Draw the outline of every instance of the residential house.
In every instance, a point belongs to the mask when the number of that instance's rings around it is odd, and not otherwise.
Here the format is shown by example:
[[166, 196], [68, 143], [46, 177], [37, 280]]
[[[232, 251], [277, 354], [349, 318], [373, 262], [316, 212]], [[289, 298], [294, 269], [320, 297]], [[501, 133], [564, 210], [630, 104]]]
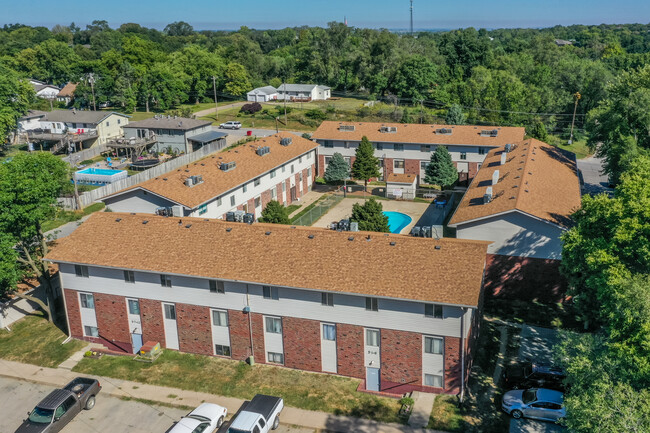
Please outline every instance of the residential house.
[[30, 79], [29, 82], [33, 87], [37, 97], [52, 100], [56, 99], [60, 89], [57, 86], [51, 85], [41, 81], [33, 79]]
[[155, 136], [157, 143], [152, 147], [159, 152], [171, 148], [174, 152], [181, 153], [190, 153], [208, 143], [219, 142], [225, 147], [225, 139], [226, 134], [214, 132], [210, 121], [172, 116], [156, 115], [155, 117], [130, 123], [124, 130], [125, 138], [150, 138]]
[[288, 84], [284, 83], [277, 89], [278, 93], [278, 99], [301, 102], [308, 102], [314, 100], [328, 100], [331, 96], [331, 88], [326, 86], [322, 86], [314, 84]]
[[391, 173], [404, 174], [412, 174], [418, 177], [418, 183], [424, 183], [425, 171], [431, 157], [437, 146], [446, 146], [457, 169], [461, 175], [461, 180], [472, 179], [476, 174], [489, 150], [506, 144], [524, 140], [525, 131], [524, 127], [509, 127], [457, 125], [407, 124], [394, 123], [348, 122], [324, 121], [312, 135], [312, 139], [319, 143], [319, 176], [323, 175], [332, 156], [336, 152], [341, 153], [351, 166], [355, 158], [355, 152], [363, 136], [367, 137], [375, 149], [375, 155], [380, 161], [382, 177], [387, 178]]
[[[70, 235], [57, 241], [45, 259], [59, 265], [70, 336], [106, 345], [113, 350], [134, 353], [145, 341], [155, 341], [168, 349], [240, 361], [252, 358], [257, 363], [359, 378], [366, 390], [400, 394], [414, 390], [458, 394], [467, 382], [478, 325], [486, 247], [486, 242], [449, 239], [430, 239], [372, 232], [340, 232], [309, 227], [268, 224], [245, 224], [198, 218], [175, 218], [114, 212], [94, 214]], [[110, 233], [112, 249], [97, 241], [98, 233]]]
[[559, 273], [562, 249], [561, 237], [571, 225], [571, 214], [581, 207], [580, 185], [576, 166], [575, 155], [534, 139], [530, 139], [491, 150], [449, 222], [449, 227], [455, 228], [457, 238], [491, 241], [488, 250], [488, 269], [486, 282], [494, 293], [506, 295], [527, 292], [525, 296], [550, 299], [562, 294], [562, 278]]
[[269, 201], [276, 200], [285, 205], [295, 202], [310, 190], [315, 179], [316, 143], [290, 133], [279, 133], [246, 144], [225, 152], [217, 153], [189, 165], [185, 168], [163, 174], [102, 199], [111, 210], [121, 212], [155, 213], [178, 206], [176, 213], [183, 216], [199, 216], [205, 218], [225, 218], [228, 211], [244, 211], [258, 216]]
[[69, 82], [61, 89], [57, 95], [57, 101], [63, 102], [67, 105], [71, 103], [74, 98], [74, 93], [78, 84], [79, 83], [75, 83]]
[[573, 45], [573, 42], [566, 40], [559, 39], [555, 39], [554, 41], [557, 46], [562, 46]]
[[253, 102], [266, 102], [278, 99], [278, 91], [275, 87], [271, 86], [267, 86], [263, 87], [257, 88], [247, 93], [247, 100]]

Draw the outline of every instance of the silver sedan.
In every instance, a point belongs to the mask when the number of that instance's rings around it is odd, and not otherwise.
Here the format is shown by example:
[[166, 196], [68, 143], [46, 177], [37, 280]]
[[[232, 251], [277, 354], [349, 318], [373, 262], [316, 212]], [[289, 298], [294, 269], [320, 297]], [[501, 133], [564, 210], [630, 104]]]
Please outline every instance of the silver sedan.
[[167, 433], [212, 433], [222, 425], [227, 414], [227, 410], [219, 405], [208, 403], [203, 403], [175, 424]]
[[566, 416], [566, 412], [563, 406], [563, 395], [561, 392], [548, 389], [538, 388], [533, 388], [526, 390], [515, 390], [506, 392], [503, 397], [502, 404], [502, 409], [507, 413], [517, 419], [524, 417], [529, 418], [547, 421], [557, 422]]

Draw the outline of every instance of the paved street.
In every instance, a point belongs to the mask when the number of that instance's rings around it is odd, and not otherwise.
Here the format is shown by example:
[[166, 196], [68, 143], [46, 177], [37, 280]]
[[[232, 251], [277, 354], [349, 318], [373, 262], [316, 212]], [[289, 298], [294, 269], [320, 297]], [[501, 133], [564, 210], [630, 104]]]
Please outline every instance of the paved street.
[[613, 190], [608, 187], [608, 176], [602, 173], [602, 159], [592, 156], [577, 161], [578, 169], [581, 171], [584, 183], [582, 187], [583, 194], [597, 194], [603, 192], [610, 192]]
[[[213, 130], [220, 132], [224, 132], [232, 136], [243, 137], [247, 135], [247, 131], [252, 131], [252, 135], [256, 136], [261, 137], [272, 135], [276, 133], [275, 129], [242, 128], [238, 130], [224, 129], [220, 129], [217, 125], [213, 125]], [[293, 131], [287, 131], [296, 135], [301, 136], [305, 132]]]
[[[99, 393], [96, 405], [91, 411], [82, 411], [63, 431], [64, 433], [113, 432], [145, 433], [160, 432], [165, 432], [181, 417], [187, 414], [188, 410], [150, 405], [134, 401], [127, 401]], [[13, 432], [18, 428], [28, 412], [55, 387], [31, 383], [8, 378], [0, 377], [0, 432]], [[313, 429], [300, 428], [282, 425], [275, 432], [282, 433], [314, 433]]]

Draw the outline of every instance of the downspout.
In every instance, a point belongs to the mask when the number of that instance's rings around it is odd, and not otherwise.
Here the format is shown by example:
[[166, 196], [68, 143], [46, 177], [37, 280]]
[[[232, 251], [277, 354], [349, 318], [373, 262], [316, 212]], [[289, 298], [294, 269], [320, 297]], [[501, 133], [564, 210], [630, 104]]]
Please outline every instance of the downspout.
[[460, 323], [461, 333], [461, 348], [460, 346], [461, 354], [461, 384], [460, 399], [460, 403], [462, 403], [464, 398], [465, 378], [465, 343], [464, 322], [464, 318], [467, 311], [467, 306], [462, 308], [463, 313], [461, 317]]
[[254, 365], [254, 346], [253, 342], [252, 323], [252, 314], [250, 308], [250, 303], [249, 286], [250, 285], [246, 284], [246, 308], [248, 316], [249, 322], [250, 349], [249, 365]]

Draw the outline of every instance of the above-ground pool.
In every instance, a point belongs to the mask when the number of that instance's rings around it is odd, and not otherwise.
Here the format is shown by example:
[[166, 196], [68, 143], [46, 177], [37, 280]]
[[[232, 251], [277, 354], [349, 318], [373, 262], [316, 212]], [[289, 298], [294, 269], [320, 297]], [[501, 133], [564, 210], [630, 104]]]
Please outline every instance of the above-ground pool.
[[128, 172], [125, 170], [117, 170], [94, 168], [86, 168], [75, 173], [75, 178], [77, 183], [97, 185], [109, 184], [128, 177]]
[[388, 217], [388, 221], [389, 227], [391, 233], [400, 233], [407, 225], [411, 223], [412, 219], [411, 217], [403, 213], [397, 212], [385, 211], [382, 213]]

